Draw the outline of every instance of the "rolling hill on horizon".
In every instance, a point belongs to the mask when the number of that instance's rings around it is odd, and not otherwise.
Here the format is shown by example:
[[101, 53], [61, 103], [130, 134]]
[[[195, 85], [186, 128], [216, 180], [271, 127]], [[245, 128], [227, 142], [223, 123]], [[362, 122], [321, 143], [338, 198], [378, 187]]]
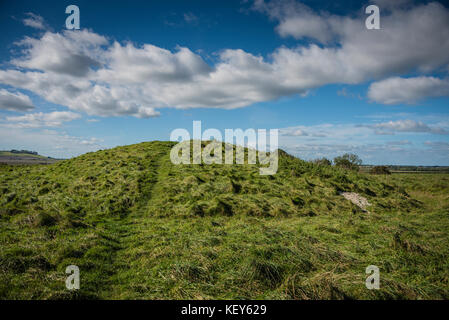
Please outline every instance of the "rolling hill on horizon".
[[51, 157], [47, 157], [39, 154], [36, 152], [25, 150], [0, 150], [0, 163], [9, 164], [27, 165], [28, 164], [50, 164], [62, 159], [56, 159]]
[[[257, 165], [173, 165], [170, 160], [170, 151], [175, 143], [154, 141], [93, 152], [44, 166], [16, 166], [0, 165], [0, 245], [0, 299], [65, 299], [88, 298], [113, 299], [323, 299], [448, 298], [447, 212], [448, 177], [444, 176], [425, 186], [437, 192], [432, 201], [442, 200], [430, 210], [421, 185], [405, 175], [400, 178], [377, 177], [332, 166], [313, 164], [279, 151], [279, 171], [273, 176], [260, 176]], [[81, 280], [80, 289], [72, 292], [65, 289], [65, 267], [76, 264], [80, 269]], [[365, 289], [365, 267], [376, 264], [381, 270], [381, 290]], [[364, 210], [343, 197], [341, 192], [352, 192], [366, 198], [370, 205]]]

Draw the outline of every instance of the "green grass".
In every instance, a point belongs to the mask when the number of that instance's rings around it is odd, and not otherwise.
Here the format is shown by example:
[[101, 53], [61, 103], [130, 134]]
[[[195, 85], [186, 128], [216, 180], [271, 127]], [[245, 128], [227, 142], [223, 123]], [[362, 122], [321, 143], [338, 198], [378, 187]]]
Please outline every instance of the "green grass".
[[[449, 226], [449, 174], [394, 174], [390, 176], [371, 176], [328, 166], [318, 166], [281, 153], [278, 173], [273, 176], [261, 176], [255, 165], [172, 165], [169, 155], [173, 142], [149, 142], [86, 154], [76, 158], [44, 166], [0, 166], [0, 298], [7, 299], [319, 299], [449, 299], [449, 251], [447, 247]], [[81, 274], [81, 290], [69, 291], [65, 288], [65, 267], [71, 264], [79, 266]], [[380, 290], [368, 290], [365, 286], [365, 267], [376, 264], [380, 269]], [[338, 194], [342, 191], [356, 192], [367, 198], [371, 204], [367, 214]]]

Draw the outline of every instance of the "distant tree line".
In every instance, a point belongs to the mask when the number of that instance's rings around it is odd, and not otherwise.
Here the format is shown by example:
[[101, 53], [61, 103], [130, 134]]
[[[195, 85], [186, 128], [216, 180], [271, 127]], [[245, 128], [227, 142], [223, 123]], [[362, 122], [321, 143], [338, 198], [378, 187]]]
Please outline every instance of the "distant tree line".
[[9, 151], [12, 153], [23, 153], [27, 154], [38, 155], [38, 152], [26, 150], [17, 150], [13, 149]]
[[318, 165], [325, 166], [331, 166], [332, 164], [338, 167], [341, 167], [346, 169], [358, 171], [359, 170], [359, 166], [362, 164], [362, 160], [355, 154], [350, 153], [346, 153], [341, 156], [335, 157], [333, 160], [333, 162], [325, 157], [313, 160], [312, 162]]
[[393, 171], [412, 171], [421, 172], [425, 171], [434, 172], [448, 172], [449, 170], [449, 166], [421, 166], [401, 165], [391, 165], [387, 167]]
[[[362, 164], [362, 160], [357, 154], [347, 153], [340, 156], [333, 158], [333, 162], [325, 157], [313, 160], [312, 162], [318, 165], [323, 166], [329, 166], [333, 165], [350, 170], [359, 171], [360, 167]], [[371, 174], [390, 174], [388, 167], [384, 166], [373, 166], [370, 171]]]
[[373, 174], [385, 174], [387, 175], [391, 174], [391, 173], [387, 166], [375, 166], [371, 168], [370, 173]]

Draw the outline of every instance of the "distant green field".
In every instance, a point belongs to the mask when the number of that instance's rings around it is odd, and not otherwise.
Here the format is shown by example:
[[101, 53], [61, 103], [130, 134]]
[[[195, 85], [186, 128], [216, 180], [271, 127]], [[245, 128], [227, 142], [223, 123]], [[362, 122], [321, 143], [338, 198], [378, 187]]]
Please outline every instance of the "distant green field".
[[47, 159], [47, 157], [40, 155], [31, 154], [27, 153], [13, 153], [9, 151], [0, 151], [0, 156], [16, 156], [27, 157], [38, 158], [42, 158]]
[[19, 165], [26, 165], [47, 164], [51, 164], [59, 160], [57, 159], [51, 158], [40, 155], [27, 152], [20, 152], [0, 151], [0, 164]]
[[[281, 153], [278, 173], [273, 176], [261, 176], [255, 165], [172, 165], [169, 155], [173, 142], [150, 142], [91, 153], [45, 166], [0, 166], [0, 298], [7, 299], [350, 299], [449, 299], [449, 174], [394, 174], [386, 176], [374, 176], [333, 167], [316, 165]], [[81, 275], [81, 290], [71, 292], [65, 288], [65, 267], [72, 264], [79, 266]], [[380, 290], [368, 290], [365, 286], [365, 269], [369, 264], [380, 267]], [[342, 191], [357, 192], [372, 204], [364, 211], [341, 196]]]
[[[391, 165], [387, 165], [388, 170], [393, 173], [449, 173], [449, 167], [447, 166], [409, 166]], [[375, 166], [371, 165], [364, 165], [359, 169], [363, 172], [368, 172]]]

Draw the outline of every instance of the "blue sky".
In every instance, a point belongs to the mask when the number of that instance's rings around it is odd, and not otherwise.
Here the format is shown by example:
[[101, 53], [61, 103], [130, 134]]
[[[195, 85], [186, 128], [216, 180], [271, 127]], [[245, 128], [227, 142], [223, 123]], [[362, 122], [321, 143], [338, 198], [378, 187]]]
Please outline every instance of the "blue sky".
[[[42, 1], [13, 1], [0, 3], [0, 28], [5, 31], [0, 39], [0, 149], [31, 149], [45, 155], [66, 158], [90, 151], [153, 140], [169, 140], [170, 132], [178, 127], [192, 130], [192, 121], [201, 119], [203, 128], [281, 129], [280, 147], [302, 158], [334, 157], [347, 152], [357, 153], [367, 164], [449, 165], [449, 7], [443, 2], [395, 1], [257, 1]], [[80, 9], [81, 30], [65, 30], [65, 7], [75, 3]], [[364, 9], [371, 3], [380, 7], [380, 30], [366, 30]]]

